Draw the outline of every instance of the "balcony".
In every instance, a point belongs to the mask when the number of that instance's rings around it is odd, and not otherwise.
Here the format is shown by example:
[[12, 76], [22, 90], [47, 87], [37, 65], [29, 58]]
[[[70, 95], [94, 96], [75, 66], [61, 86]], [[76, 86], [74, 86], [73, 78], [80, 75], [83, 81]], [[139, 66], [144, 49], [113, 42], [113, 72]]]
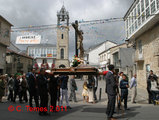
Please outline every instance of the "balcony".
[[135, 57], [135, 62], [144, 62], [144, 59], [143, 54], [136, 54]]

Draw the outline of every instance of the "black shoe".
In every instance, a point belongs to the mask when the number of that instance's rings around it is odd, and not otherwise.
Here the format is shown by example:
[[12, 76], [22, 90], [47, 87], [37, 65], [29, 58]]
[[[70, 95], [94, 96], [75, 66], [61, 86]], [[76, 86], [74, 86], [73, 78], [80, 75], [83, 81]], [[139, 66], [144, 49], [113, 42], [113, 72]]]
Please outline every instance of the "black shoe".
[[131, 110], [129, 108], [125, 108], [125, 110]]

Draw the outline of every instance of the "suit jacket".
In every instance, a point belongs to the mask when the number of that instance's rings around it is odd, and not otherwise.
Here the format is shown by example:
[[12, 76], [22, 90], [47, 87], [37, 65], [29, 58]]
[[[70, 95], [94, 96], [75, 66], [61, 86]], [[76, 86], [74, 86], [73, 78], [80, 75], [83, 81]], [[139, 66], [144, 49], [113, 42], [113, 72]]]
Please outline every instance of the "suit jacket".
[[45, 75], [41, 75], [41, 74], [37, 77], [38, 83], [39, 94], [42, 96], [42, 95], [46, 95], [48, 92], [48, 83], [47, 79]]
[[29, 76], [28, 81], [29, 91], [31, 92], [35, 92], [36, 90], [36, 86], [38, 85], [36, 77], [32, 72]]
[[116, 89], [117, 89], [117, 85], [116, 80], [114, 75], [109, 71], [106, 76], [106, 88], [105, 92], [110, 95], [116, 95], [117, 94]]

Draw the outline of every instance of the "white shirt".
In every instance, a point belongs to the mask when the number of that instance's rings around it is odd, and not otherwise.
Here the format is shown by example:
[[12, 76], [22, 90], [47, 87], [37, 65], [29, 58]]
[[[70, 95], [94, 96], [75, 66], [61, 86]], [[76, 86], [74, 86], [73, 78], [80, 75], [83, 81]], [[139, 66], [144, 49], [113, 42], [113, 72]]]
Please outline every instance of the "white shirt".
[[137, 82], [135, 77], [134, 76], [131, 80], [130, 89], [137, 86]]

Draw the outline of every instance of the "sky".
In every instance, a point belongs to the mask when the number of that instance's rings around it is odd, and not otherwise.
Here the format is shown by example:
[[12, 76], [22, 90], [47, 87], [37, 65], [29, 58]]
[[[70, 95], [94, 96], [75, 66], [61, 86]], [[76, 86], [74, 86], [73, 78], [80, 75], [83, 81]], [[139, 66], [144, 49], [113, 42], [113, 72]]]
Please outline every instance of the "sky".
[[[57, 24], [57, 13], [61, 8], [63, 4], [69, 13], [70, 18], [70, 22], [74, 22], [76, 20], [86, 20], [106, 19], [120, 17], [124, 17], [124, 16], [134, 0], [0, 0], [0, 14], [16, 27], [20, 27], [34, 25], [42, 25]], [[91, 46], [95, 45], [107, 40], [110, 40], [114, 42], [120, 43], [124, 42], [125, 36], [125, 29], [124, 22], [120, 21], [121, 22], [112, 22], [93, 25], [79, 26], [79, 28], [83, 30], [84, 34], [84, 49], [86, 50]], [[47, 43], [56, 44], [56, 29], [50, 29], [48, 30], [43, 30], [35, 32], [33, 33], [42, 35], [42, 43]], [[69, 58], [73, 58], [72, 57], [75, 53], [75, 45], [74, 40], [75, 42], [74, 30], [70, 28], [69, 37], [70, 35], [69, 44]], [[11, 40], [14, 44], [16, 39], [17, 35], [23, 35], [27, 33], [23, 32], [13, 32], [11, 35]], [[19, 49], [25, 50], [27, 46], [25, 45], [18, 45]]]

